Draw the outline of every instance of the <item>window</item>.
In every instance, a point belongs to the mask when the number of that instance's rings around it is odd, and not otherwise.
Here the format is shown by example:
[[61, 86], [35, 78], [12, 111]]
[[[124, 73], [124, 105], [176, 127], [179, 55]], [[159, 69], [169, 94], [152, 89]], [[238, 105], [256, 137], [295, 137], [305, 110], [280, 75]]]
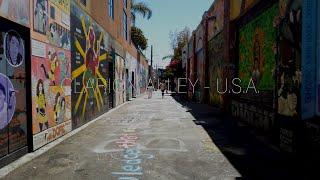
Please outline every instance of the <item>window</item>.
[[125, 9], [123, 11], [123, 34], [125, 39], [128, 40], [128, 30], [127, 15]]
[[114, 0], [108, 0], [109, 2], [108, 3], [109, 17], [111, 17], [114, 21]]
[[85, 0], [80, 0], [80, 1], [85, 7], [87, 5], [87, 1]]

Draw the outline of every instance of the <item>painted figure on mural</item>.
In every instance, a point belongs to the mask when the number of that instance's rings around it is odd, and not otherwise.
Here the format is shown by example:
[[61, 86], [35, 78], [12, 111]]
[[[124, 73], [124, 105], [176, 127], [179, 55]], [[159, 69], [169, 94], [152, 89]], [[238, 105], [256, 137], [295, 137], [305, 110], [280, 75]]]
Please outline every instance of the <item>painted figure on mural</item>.
[[46, 111], [46, 105], [47, 107], [46, 100], [44, 86], [43, 80], [41, 79], [39, 79], [37, 84], [36, 95], [36, 105], [37, 119], [39, 123], [40, 132], [41, 131], [42, 131], [49, 128], [49, 126]]
[[98, 56], [100, 52], [100, 44], [101, 43], [97, 42], [97, 54], [94, 47], [96, 40], [95, 33], [93, 28], [92, 25], [89, 29], [88, 36], [88, 41], [87, 43], [89, 47], [88, 47], [85, 58], [85, 62], [87, 70], [84, 72], [83, 79], [83, 84], [87, 87], [86, 90], [90, 99], [92, 99], [94, 96], [97, 84], [96, 70], [99, 66], [99, 61]]
[[61, 41], [59, 33], [57, 29], [57, 24], [55, 23], [50, 23], [49, 28], [49, 41], [53, 44], [58, 46], [61, 47]]
[[48, 1], [46, 0], [34, 0], [34, 29], [39, 32], [43, 34], [45, 34], [47, 30], [48, 22]]
[[54, 118], [56, 123], [59, 124], [63, 123], [64, 121], [66, 109], [65, 104], [65, 98], [58, 92], [55, 99], [54, 112]]
[[16, 67], [20, 66], [23, 63], [24, 59], [24, 41], [21, 39], [19, 34], [15, 31], [11, 30], [12, 31], [7, 32], [5, 36], [5, 46], [4, 44], [5, 52], [5, 56], [7, 60], [7, 61], [11, 66]]
[[280, 32], [279, 37], [279, 43], [280, 61], [279, 65], [280, 81], [280, 87], [278, 91], [278, 112], [283, 115], [292, 117], [297, 116], [298, 112], [299, 96], [301, 80], [301, 43], [302, 23], [301, 21], [302, 17], [301, 6], [301, 2], [295, 2], [288, 0], [281, 0], [279, 3], [280, 13], [276, 20], [274, 24], [279, 27]]
[[0, 73], [0, 129], [2, 129], [10, 123], [12, 119], [13, 115], [15, 111], [16, 101], [16, 97], [15, 95], [16, 91], [15, 91], [13, 86], [9, 79], [5, 75]]
[[47, 79], [48, 79], [54, 84], [52, 85], [56, 85], [56, 81], [55, 74], [56, 69], [59, 65], [57, 54], [54, 49], [50, 49], [48, 53], [48, 57], [50, 61], [50, 69], [51, 70], [47, 71], [45, 66], [43, 65], [45, 64], [41, 64], [41, 68], [42, 68]]

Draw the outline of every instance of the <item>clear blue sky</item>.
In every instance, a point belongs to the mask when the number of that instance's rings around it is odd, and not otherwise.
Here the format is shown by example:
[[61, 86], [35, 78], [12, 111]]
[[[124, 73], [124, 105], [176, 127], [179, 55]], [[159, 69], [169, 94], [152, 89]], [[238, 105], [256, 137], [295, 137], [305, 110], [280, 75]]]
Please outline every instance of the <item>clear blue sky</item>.
[[[192, 31], [197, 27], [200, 22], [205, 11], [209, 9], [214, 0], [135, 0], [138, 2], [144, 2], [151, 8], [153, 12], [153, 16], [150, 20], [146, 20], [139, 16], [137, 17], [136, 26], [142, 29], [149, 40], [148, 45], [154, 45], [154, 65], [163, 66], [164, 69], [170, 60], [163, 61], [162, 57], [173, 53], [170, 47], [170, 40], [169, 35], [170, 31], [176, 31], [182, 30], [186, 25]], [[146, 55], [149, 60], [150, 58], [150, 51], [149, 47], [146, 51]]]

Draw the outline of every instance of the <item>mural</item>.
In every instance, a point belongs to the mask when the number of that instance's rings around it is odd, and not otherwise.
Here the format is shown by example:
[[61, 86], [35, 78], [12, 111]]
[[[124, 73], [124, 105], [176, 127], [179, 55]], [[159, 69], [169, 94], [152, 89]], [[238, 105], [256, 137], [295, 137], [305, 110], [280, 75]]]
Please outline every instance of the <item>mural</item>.
[[[223, 89], [222, 85], [223, 77], [223, 65], [224, 61], [223, 46], [224, 48], [223, 41], [223, 32], [218, 35], [213, 39], [209, 42], [209, 48], [208, 46], [209, 52], [209, 72], [211, 72], [209, 77], [210, 85], [210, 104], [216, 105], [220, 106], [222, 102], [222, 96], [218, 93], [217, 92], [217, 88], [219, 88], [220, 92], [222, 88]], [[219, 86], [221, 87], [217, 87], [217, 80], [219, 80]]]
[[300, 97], [299, 95], [300, 91], [301, 79], [301, 44], [302, 26], [302, 22], [301, 1], [292, 1], [289, 7], [289, 0], [281, 0], [279, 4], [279, 8], [280, 12], [278, 17], [275, 22], [279, 27], [279, 61], [278, 100], [278, 113], [282, 115], [293, 117], [294, 116], [298, 117], [298, 105], [300, 101]]
[[267, 10], [259, 16], [240, 29], [239, 36], [239, 77], [242, 81], [241, 86], [243, 87], [247, 87], [251, 78], [253, 80], [258, 90], [273, 90], [275, 86], [275, 81], [273, 76], [275, 68], [275, 57], [276, 53], [274, 49], [276, 42], [277, 27], [276, 29], [273, 24], [275, 18], [278, 13], [279, 6], [275, 5]]
[[71, 116], [71, 56], [70, 52], [32, 39], [32, 104], [33, 130], [34, 138], [33, 136], [34, 150], [61, 136], [70, 131], [71, 131], [71, 127], [63, 127], [64, 131], [58, 133], [52, 130], [61, 126], [62, 123], [67, 122], [70, 124]]
[[116, 93], [115, 94], [116, 96], [115, 101], [116, 106], [123, 104], [125, 102], [126, 98], [125, 99], [126, 93], [126, 85], [125, 80], [126, 82], [125, 71], [125, 61], [122, 57], [118, 56], [116, 56], [115, 61], [115, 85], [114, 83]]
[[72, 1], [71, 6], [71, 20], [72, 24], [71, 28], [72, 42], [72, 110], [73, 128], [76, 128], [82, 125], [108, 110], [109, 78], [110, 77], [109, 70], [109, 62], [108, 43], [106, 38], [106, 34], [101, 27], [97, 24]]
[[[34, 38], [43, 42], [46, 42], [63, 49], [70, 50], [71, 46], [70, 41], [70, 31], [69, 33], [70, 25], [70, 13], [66, 13], [58, 8], [62, 6], [58, 2], [54, 1], [56, 4], [52, 3], [51, 1], [45, 0], [34, 0], [33, 19], [33, 30], [41, 35], [33, 35], [33, 39]], [[59, 6], [56, 6], [57, 3]]]
[[24, 48], [25, 42], [24, 38], [18, 33], [14, 30], [10, 30], [5, 32], [0, 32], [0, 157], [4, 156], [21, 148], [27, 146], [27, 126], [26, 103], [26, 95], [25, 58], [25, 53]]
[[29, 9], [30, 5], [29, 6], [30, 1], [26, 0], [0, 0], [0, 15], [22, 25], [29, 27], [30, 21]]

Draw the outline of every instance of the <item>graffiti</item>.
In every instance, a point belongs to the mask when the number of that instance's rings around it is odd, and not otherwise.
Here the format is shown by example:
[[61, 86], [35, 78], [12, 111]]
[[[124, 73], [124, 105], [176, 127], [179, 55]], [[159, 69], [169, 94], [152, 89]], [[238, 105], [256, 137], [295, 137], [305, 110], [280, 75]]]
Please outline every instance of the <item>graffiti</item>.
[[210, 103], [216, 105], [221, 105], [222, 101], [222, 96], [215, 90], [219, 89], [222, 89], [222, 83], [220, 83], [220, 87], [217, 87], [217, 79], [222, 80], [223, 80], [223, 63], [224, 59], [223, 52], [223, 34], [221, 33], [218, 35], [213, 39], [209, 42], [209, 67], [210, 75], [209, 79], [210, 85]]
[[291, 7], [288, 7], [288, 0], [281, 0], [279, 4], [280, 13], [275, 23], [279, 23], [279, 50], [279, 64], [278, 105], [278, 113], [282, 115], [289, 116], [298, 116], [298, 108], [299, 96], [301, 81], [301, 70], [300, 72], [301, 64], [301, 35], [302, 31], [301, 12], [301, 2], [291, 3]]
[[63, 123], [51, 128], [44, 131], [33, 136], [33, 143], [34, 149], [37, 149], [54, 140], [66, 134], [71, 131], [72, 127], [71, 126], [71, 122], [70, 120]]
[[275, 86], [275, 81], [273, 76], [275, 67], [275, 53], [273, 47], [275, 43], [276, 39], [276, 35], [277, 29], [273, 26], [273, 22], [278, 11], [278, 7], [279, 6], [275, 5], [269, 9], [249, 23], [240, 29], [239, 36], [239, 59], [239, 77], [242, 81], [242, 88], [248, 83], [251, 78], [254, 79], [256, 86], [259, 90], [272, 90]]
[[120, 179], [132, 179], [132, 180], [137, 179], [139, 178], [135, 178], [135, 177], [144, 175], [143, 174], [143, 168], [141, 165], [143, 162], [143, 158], [145, 158], [147, 160], [154, 159], [154, 155], [148, 154], [143, 154], [140, 150], [133, 148], [128, 148], [130, 149], [126, 149], [123, 154], [123, 161], [122, 159], [123, 164], [121, 166], [121, 172], [112, 172], [112, 175], [117, 176], [119, 180]]
[[29, 26], [30, 21], [29, 10], [29, 6], [30, 1], [22, 0], [1, 0], [0, 3], [0, 15], [9, 19], [15, 22], [25, 26]]
[[25, 57], [24, 56], [24, 43], [23, 39], [21, 39], [20, 35], [16, 31], [10, 30], [12, 31], [7, 32], [4, 39], [4, 54], [7, 61], [11, 66], [16, 67], [20, 66], [23, 62]]
[[274, 126], [275, 114], [270, 110], [268, 110], [261, 108], [245, 103], [241, 103], [236, 101], [232, 101], [231, 112], [232, 112], [232, 116], [241, 118], [241, 119], [254, 126], [258, 128], [260, 128], [264, 130], [269, 130]]
[[110, 76], [109, 67], [109, 54], [107, 51], [109, 42], [107, 40], [106, 32], [86, 14], [73, 2], [71, 4], [71, 21], [74, 26], [71, 26], [72, 44], [72, 76], [72, 108], [73, 124], [75, 128], [80, 126], [86, 122], [105, 112], [109, 109], [108, 104], [109, 100], [106, 89], [109, 89], [109, 85], [108, 80]]

